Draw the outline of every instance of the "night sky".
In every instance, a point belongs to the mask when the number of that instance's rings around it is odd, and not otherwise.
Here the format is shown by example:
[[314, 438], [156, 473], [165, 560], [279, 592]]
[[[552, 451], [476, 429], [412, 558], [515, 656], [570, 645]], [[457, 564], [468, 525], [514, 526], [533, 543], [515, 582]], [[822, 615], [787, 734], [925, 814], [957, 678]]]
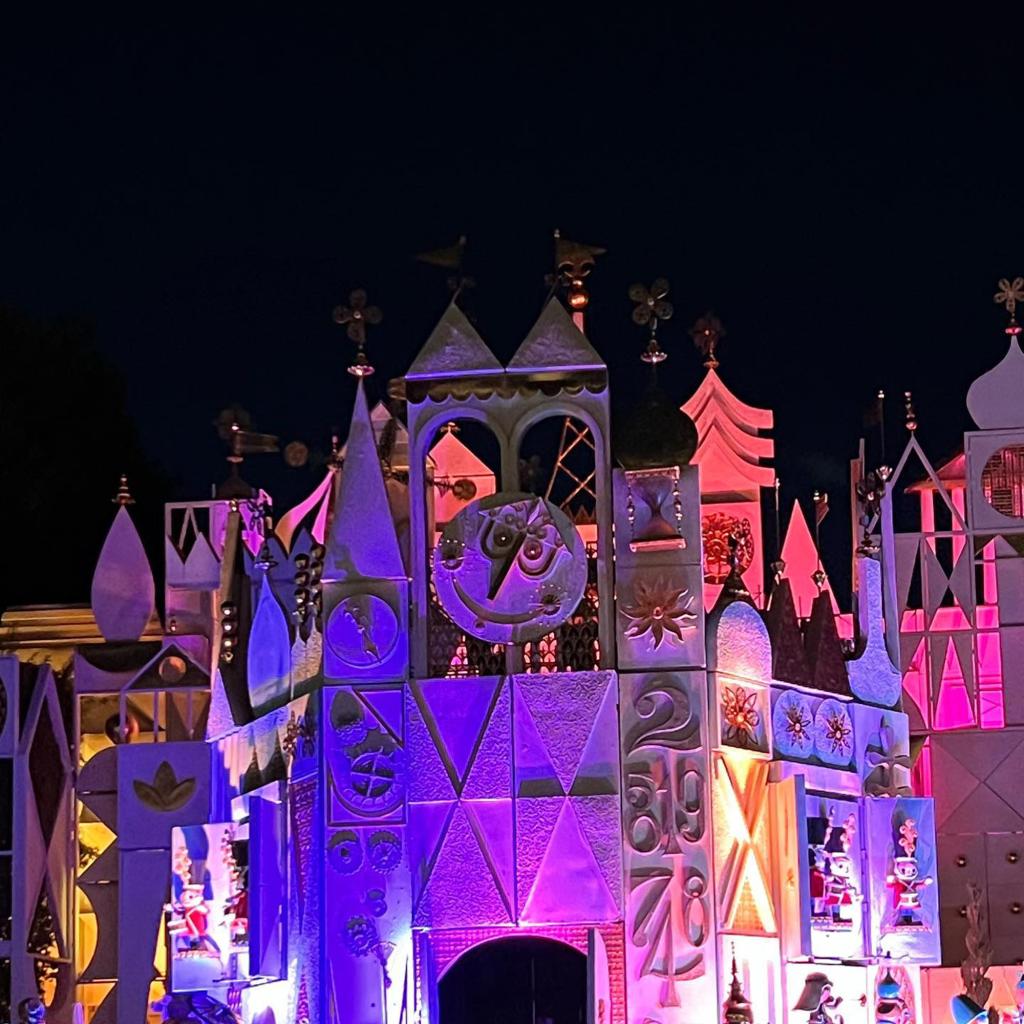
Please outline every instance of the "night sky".
[[[890, 392], [891, 445], [901, 445], [901, 393], [914, 390], [922, 442], [937, 460], [952, 452], [968, 422], [962, 397], [970, 381], [1003, 355], [1002, 312], [991, 302], [997, 277], [1022, 274], [1020, 25], [993, 17], [990, 24], [838, 20], [834, 13], [760, 23], [719, 9], [663, 15], [631, 9], [611, 18], [576, 4], [538, 14], [445, 15], [431, 8], [417, 17], [394, 10], [364, 19], [347, 7], [313, 20], [233, 18], [138, 24], [66, 21], [6, 26], [0, 37], [0, 303], [36, 320], [83, 323], [101, 360], [121, 379], [128, 417], [90, 435], [89, 424], [111, 421], [120, 391], [100, 394], [75, 372], [47, 399], [62, 368], [30, 344], [12, 361], [12, 334], [0, 338], [0, 394], [8, 397], [7, 438], [0, 438], [7, 543], [18, 549], [4, 574], [0, 603], [88, 598], [88, 572], [109, 520], [118, 467], [133, 468], [141, 482], [136, 514], [150, 542], [159, 537], [162, 500], [205, 497], [226, 472], [212, 420], [230, 402], [242, 403], [260, 429], [322, 449], [352, 407], [351, 346], [329, 313], [362, 284], [386, 317], [369, 341], [376, 391], [404, 371], [448, 301], [443, 272], [414, 262], [413, 255], [467, 234], [478, 329], [500, 358], [510, 356], [540, 310], [553, 232], [609, 249], [590, 279], [589, 334], [612, 368], [613, 400], [626, 400], [639, 381], [644, 334], [630, 322], [629, 283], [668, 277], [677, 314], [663, 329], [663, 385], [680, 401], [704, 372], [686, 330], [710, 306], [726, 324], [721, 374], [741, 399], [776, 410], [777, 464], [785, 506], [821, 487], [833, 496], [823, 538], [837, 584], [846, 576], [846, 468], [877, 388]], [[274, 491], [279, 509], [311, 488], [320, 469], [289, 470], [276, 455], [247, 463], [245, 477]], [[53, 433], [55, 418], [65, 425], [45, 458], [21, 459], [25, 448]], [[58, 553], [65, 525], [74, 531], [74, 556]]]

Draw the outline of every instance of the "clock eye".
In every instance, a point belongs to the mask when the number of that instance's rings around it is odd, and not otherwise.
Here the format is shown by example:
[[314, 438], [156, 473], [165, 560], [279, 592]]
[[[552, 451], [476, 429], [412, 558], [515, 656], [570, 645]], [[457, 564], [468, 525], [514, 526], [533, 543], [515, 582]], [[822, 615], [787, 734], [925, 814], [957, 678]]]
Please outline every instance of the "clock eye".
[[520, 534], [507, 523], [499, 522], [491, 525], [489, 529], [485, 530], [481, 540], [481, 550], [484, 555], [495, 561], [504, 558], [514, 549]]

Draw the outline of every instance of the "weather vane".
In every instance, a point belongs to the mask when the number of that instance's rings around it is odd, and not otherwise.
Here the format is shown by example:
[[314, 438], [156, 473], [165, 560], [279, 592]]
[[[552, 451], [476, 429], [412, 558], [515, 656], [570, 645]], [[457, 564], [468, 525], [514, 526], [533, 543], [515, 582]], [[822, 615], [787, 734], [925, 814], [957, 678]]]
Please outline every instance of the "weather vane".
[[630, 300], [637, 303], [632, 313], [633, 322], [640, 326], [650, 326], [650, 336], [647, 348], [640, 357], [643, 361], [653, 365], [662, 362], [667, 358], [667, 354], [661, 349], [657, 339], [658, 324], [671, 318], [675, 309], [666, 297], [670, 289], [669, 282], [663, 278], [658, 278], [648, 287], [641, 284], [635, 284], [630, 287], [628, 292]]
[[1006, 330], [1006, 334], [1015, 335], [1020, 333], [1021, 329], [1016, 322], [1015, 311], [1018, 302], [1024, 302], [1024, 277], [1016, 277], [1011, 281], [1006, 278], [999, 279], [997, 285], [999, 290], [994, 296], [994, 302], [1005, 307], [1009, 315], [1009, 324]]
[[417, 254], [414, 258], [419, 262], [447, 270], [451, 272], [447, 278], [447, 287], [453, 294], [453, 299], [457, 299], [461, 293], [476, 286], [476, 281], [465, 272], [465, 258], [467, 239], [466, 235], [461, 235], [453, 245]]
[[592, 271], [597, 257], [606, 253], [604, 248], [579, 243], [563, 238], [557, 228], [554, 232], [556, 272], [545, 279], [550, 286], [561, 285], [567, 289], [569, 306], [575, 311], [582, 311], [589, 304], [589, 295], [585, 287], [585, 279]]
[[366, 335], [366, 327], [379, 324], [382, 320], [381, 310], [375, 306], [367, 305], [367, 295], [365, 289], [354, 289], [350, 294], [348, 306], [340, 305], [333, 310], [333, 319], [337, 324], [346, 326], [347, 337], [357, 345], [356, 362], [348, 367], [348, 372], [358, 377], [366, 377], [373, 373], [374, 369], [369, 363], [365, 353]]
[[726, 334], [725, 330], [719, 318], [709, 311], [697, 320], [689, 332], [697, 348], [703, 352], [705, 356], [704, 366], [710, 369], [718, 368], [719, 364], [716, 354], [717, 345]]

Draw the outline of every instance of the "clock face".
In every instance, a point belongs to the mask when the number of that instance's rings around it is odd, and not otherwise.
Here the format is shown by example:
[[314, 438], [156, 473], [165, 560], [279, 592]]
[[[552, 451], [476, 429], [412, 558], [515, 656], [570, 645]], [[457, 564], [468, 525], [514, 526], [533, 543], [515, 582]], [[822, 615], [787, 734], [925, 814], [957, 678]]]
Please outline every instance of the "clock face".
[[393, 652], [398, 634], [398, 620], [392, 608], [383, 600], [375, 595], [359, 594], [346, 597], [333, 609], [326, 623], [325, 638], [333, 653], [345, 664], [355, 667], [372, 667], [384, 661]]
[[494, 643], [520, 643], [537, 639], [553, 631], [573, 613], [582, 598], [587, 580], [587, 562], [584, 542], [568, 517], [556, 505], [530, 494], [500, 493], [470, 503], [447, 525], [434, 552], [434, 580], [439, 601], [454, 622], [472, 636]]

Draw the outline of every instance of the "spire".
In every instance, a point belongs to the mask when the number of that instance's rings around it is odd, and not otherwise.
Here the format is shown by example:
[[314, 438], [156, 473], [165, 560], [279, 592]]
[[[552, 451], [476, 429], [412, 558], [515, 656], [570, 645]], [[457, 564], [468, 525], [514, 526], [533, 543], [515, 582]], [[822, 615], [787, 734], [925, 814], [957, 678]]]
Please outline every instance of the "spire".
[[140, 538], [128, 511], [132, 499], [128, 491], [126, 478], [122, 476], [119, 491], [113, 500], [119, 505], [98, 558], [91, 585], [91, 605], [99, 629], [107, 641], [135, 641], [141, 637], [155, 610], [155, 585], [150, 565]]
[[771, 641], [772, 655], [772, 675], [775, 680], [806, 686], [811, 684], [811, 674], [797, 617], [790, 581], [784, 577], [774, 585], [765, 615], [765, 621]]
[[[808, 524], [799, 501], [794, 500], [793, 508], [787, 528], [780, 558], [785, 563], [785, 575], [789, 581], [796, 612], [799, 618], [808, 618], [819, 592], [813, 577], [818, 570], [818, 552]], [[822, 593], [829, 591], [827, 574], [822, 581]]]
[[547, 303], [537, 320], [509, 363], [507, 368], [510, 373], [545, 373], [553, 371], [606, 371], [606, 365], [587, 339], [576, 326], [558, 298], [552, 297]]
[[816, 689], [831, 693], [849, 694], [849, 682], [840, 639], [837, 632], [831, 594], [823, 590], [814, 600], [805, 637], [805, 648], [812, 675], [811, 685]]
[[753, 1011], [750, 1003], [744, 993], [738, 975], [737, 966], [734, 947], [731, 962], [731, 978], [729, 995], [723, 1006], [724, 1014], [723, 1018], [724, 1024], [753, 1024]]
[[252, 621], [247, 652], [246, 674], [251, 706], [256, 714], [285, 701], [289, 695], [291, 639], [286, 615], [270, 584], [269, 566], [265, 565], [262, 569], [256, 606]]
[[325, 579], [369, 578], [401, 578], [405, 576], [396, 532], [391, 514], [362, 379], [358, 381], [354, 407], [328, 540]]
[[456, 376], [477, 376], [503, 373], [503, 368], [453, 298], [406, 375], [406, 379], [432, 379]]

